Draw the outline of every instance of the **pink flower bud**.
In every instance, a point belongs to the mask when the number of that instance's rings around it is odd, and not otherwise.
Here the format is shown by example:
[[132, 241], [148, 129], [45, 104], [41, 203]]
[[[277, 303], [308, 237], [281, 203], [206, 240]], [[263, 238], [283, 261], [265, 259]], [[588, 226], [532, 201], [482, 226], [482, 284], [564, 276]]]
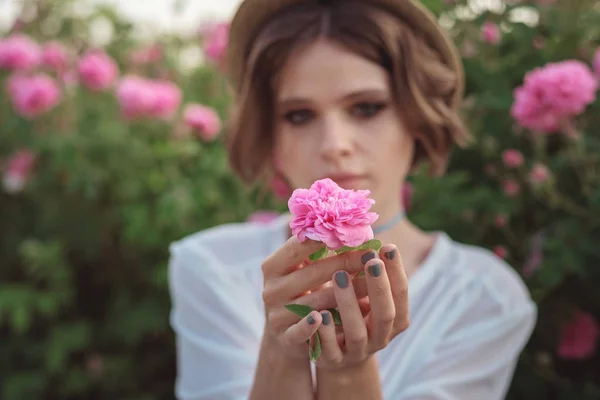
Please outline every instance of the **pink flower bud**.
[[118, 75], [118, 67], [114, 60], [104, 52], [99, 50], [95, 50], [87, 53], [78, 63], [78, 70], [81, 82], [89, 89], [95, 91], [99, 91], [104, 90], [112, 86]]
[[506, 215], [502, 214], [500, 214], [496, 216], [494, 222], [496, 227], [501, 228], [505, 227], [507, 223], [507, 219]]
[[45, 44], [43, 48], [42, 55], [42, 63], [47, 67], [53, 70], [58, 71], [63, 71], [67, 68], [69, 59], [68, 53], [65, 47], [61, 43], [54, 41], [52, 41]]
[[581, 310], [577, 310], [567, 325], [563, 327], [557, 351], [558, 356], [565, 359], [575, 359], [577, 360], [589, 358], [595, 354], [600, 329], [597, 322], [592, 315]]
[[57, 82], [45, 74], [39, 74], [31, 76], [26, 76], [15, 74], [10, 77], [7, 82], [7, 89], [12, 101], [13, 106], [18, 114], [26, 118], [34, 118], [49, 111], [57, 105], [61, 98], [61, 92]]
[[502, 259], [506, 259], [506, 258], [508, 255], [508, 251], [505, 246], [498, 245], [493, 248], [493, 253], [497, 256]]
[[508, 197], [514, 197], [520, 192], [520, 188], [519, 183], [512, 179], [508, 179], [503, 182], [503, 188], [504, 194]]
[[3, 185], [6, 192], [15, 194], [22, 191], [26, 184], [29, 178], [35, 162], [35, 156], [30, 150], [20, 150], [10, 156], [3, 174]]
[[540, 163], [536, 163], [530, 172], [529, 177], [531, 184], [541, 184], [545, 182], [549, 179], [550, 175], [548, 168], [544, 165]]
[[4, 69], [14, 71], [18, 70], [23, 71], [30, 70], [39, 65], [41, 58], [41, 50], [38, 44], [28, 36], [20, 33], [16, 33], [6, 38], [0, 40], [0, 69]]
[[204, 141], [211, 141], [217, 136], [221, 129], [221, 121], [216, 111], [212, 108], [198, 104], [192, 103], [186, 106], [183, 115], [184, 123], [200, 136]]
[[481, 31], [481, 36], [483, 41], [487, 43], [496, 44], [500, 41], [501, 37], [501, 33], [498, 25], [490, 21], [486, 21], [482, 26]]
[[230, 25], [227, 23], [219, 23], [211, 26], [207, 31], [206, 38], [205, 36], [204, 50], [206, 57], [212, 62], [218, 65], [222, 63], [226, 54], [228, 42]]
[[524, 163], [524, 158], [521, 152], [517, 150], [513, 149], [509, 149], [504, 151], [502, 156], [505, 166], [509, 168], [515, 168], [520, 166]]

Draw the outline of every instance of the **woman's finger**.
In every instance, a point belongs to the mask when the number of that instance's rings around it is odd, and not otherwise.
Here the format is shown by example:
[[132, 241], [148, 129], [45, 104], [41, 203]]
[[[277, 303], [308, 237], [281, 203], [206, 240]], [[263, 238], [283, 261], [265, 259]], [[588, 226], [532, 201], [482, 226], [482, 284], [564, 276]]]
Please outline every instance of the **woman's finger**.
[[350, 276], [347, 272], [342, 270], [335, 273], [333, 277], [334, 285], [334, 291], [339, 310], [343, 328], [345, 340], [345, 349], [347, 354], [357, 357], [361, 357], [365, 355], [368, 337], [367, 330], [357, 299], [354, 292]]
[[369, 333], [369, 343], [375, 350], [379, 350], [387, 345], [389, 336], [392, 329], [395, 317], [395, 307], [385, 266], [382, 260], [376, 259], [368, 262], [365, 267], [366, 278], [368, 290], [368, 295], [371, 311], [367, 318], [367, 325]]
[[380, 258], [384, 261], [388, 277], [395, 309], [396, 315], [393, 328], [396, 333], [402, 332], [408, 328], [409, 324], [409, 310], [408, 287], [408, 279], [402, 263], [401, 257], [396, 246], [392, 245], [384, 245], [380, 251]]
[[283, 342], [291, 346], [297, 345], [307, 341], [318, 329], [322, 322], [322, 317], [320, 313], [316, 311], [312, 311], [311, 313], [295, 324], [291, 325], [285, 332], [283, 336]]
[[[322, 310], [332, 308], [337, 308], [337, 302], [335, 298], [333, 283], [330, 282], [321, 288], [294, 300], [294, 303], [298, 304], [307, 305], [316, 310]], [[362, 299], [368, 294], [366, 282], [366, 278], [362, 277], [352, 281], [355, 295], [358, 299]]]
[[277, 250], [265, 259], [262, 265], [263, 275], [266, 277], [280, 276], [285, 275], [294, 270], [307, 258], [313, 253], [325, 246], [323, 243], [310, 240], [305, 240], [301, 244], [296, 236], [292, 236]]
[[319, 328], [318, 331], [321, 343], [322, 351], [322, 357], [328, 362], [335, 364], [340, 363], [343, 358], [343, 354], [338, 342], [333, 317], [329, 311], [321, 311], [322, 323]]

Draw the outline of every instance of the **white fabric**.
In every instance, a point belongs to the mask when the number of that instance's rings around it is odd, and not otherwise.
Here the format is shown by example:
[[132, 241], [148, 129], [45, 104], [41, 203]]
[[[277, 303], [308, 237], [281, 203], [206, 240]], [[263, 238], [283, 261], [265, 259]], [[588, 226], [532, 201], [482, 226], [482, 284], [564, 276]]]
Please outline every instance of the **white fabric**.
[[[537, 310], [519, 276], [509, 266], [487, 250], [454, 242], [445, 233], [439, 233], [436, 243], [425, 261], [409, 281], [410, 327], [377, 354], [385, 400], [494, 400], [503, 399], [510, 384], [516, 362], [534, 327]], [[176, 333], [178, 370], [175, 390], [178, 400], [236, 400], [247, 399], [252, 384], [264, 322], [261, 264], [265, 257], [282, 245], [286, 239], [288, 217], [285, 215], [268, 225], [245, 223], [223, 225], [194, 234], [171, 245], [170, 286], [172, 300], [171, 325]]]

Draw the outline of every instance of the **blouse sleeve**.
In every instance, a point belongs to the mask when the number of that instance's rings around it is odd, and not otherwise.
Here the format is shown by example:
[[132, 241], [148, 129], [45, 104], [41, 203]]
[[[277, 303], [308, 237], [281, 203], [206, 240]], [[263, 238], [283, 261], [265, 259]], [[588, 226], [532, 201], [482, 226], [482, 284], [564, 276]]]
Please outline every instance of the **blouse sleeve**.
[[172, 304], [170, 323], [176, 335], [177, 375], [175, 391], [178, 400], [206, 400], [210, 399], [233, 400], [247, 399], [253, 380], [253, 374], [257, 359], [256, 351], [259, 347], [263, 317], [251, 296], [249, 285], [233, 273], [207, 250], [193, 243], [178, 242], [172, 245], [169, 272], [170, 289]]
[[463, 293], [463, 298], [453, 303], [452, 313], [458, 315], [441, 337], [430, 356], [421, 369], [412, 374], [412, 378], [403, 389], [398, 399], [407, 400], [500, 400], [505, 398], [520, 354], [527, 342], [534, 328], [537, 312], [535, 305], [521, 286], [515, 285], [512, 292], [504, 292], [495, 287], [494, 282], [489, 281], [482, 285], [478, 285], [468, 288], [469, 293]]

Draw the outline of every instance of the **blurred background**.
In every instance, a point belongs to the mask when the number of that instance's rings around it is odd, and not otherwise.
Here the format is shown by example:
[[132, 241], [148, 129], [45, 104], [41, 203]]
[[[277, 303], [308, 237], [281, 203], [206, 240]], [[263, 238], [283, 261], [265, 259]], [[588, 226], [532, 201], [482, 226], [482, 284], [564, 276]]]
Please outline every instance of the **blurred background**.
[[[228, 169], [221, 133], [231, 100], [221, 71], [229, 23], [238, 0], [105, 0], [0, 0], [0, 400], [128, 399], [133, 400], [173, 399], [175, 369], [174, 336], [169, 326], [168, 247], [173, 240], [220, 223], [249, 220], [259, 224], [286, 210], [288, 187], [275, 180], [266, 196], [257, 188], [244, 188]], [[600, 3], [590, 0], [423, 0], [453, 36], [463, 57], [468, 80], [463, 114], [476, 139], [468, 148], [455, 151], [446, 177], [430, 178], [422, 170], [414, 174], [401, 192], [411, 219], [426, 230], [444, 230], [457, 240], [486, 247], [511, 264], [527, 284], [540, 309], [536, 330], [522, 355], [507, 399], [600, 399], [600, 353], [597, 349], [600, 312], [600, 131], [600, 103], [598, 96], [600, 73]]]

